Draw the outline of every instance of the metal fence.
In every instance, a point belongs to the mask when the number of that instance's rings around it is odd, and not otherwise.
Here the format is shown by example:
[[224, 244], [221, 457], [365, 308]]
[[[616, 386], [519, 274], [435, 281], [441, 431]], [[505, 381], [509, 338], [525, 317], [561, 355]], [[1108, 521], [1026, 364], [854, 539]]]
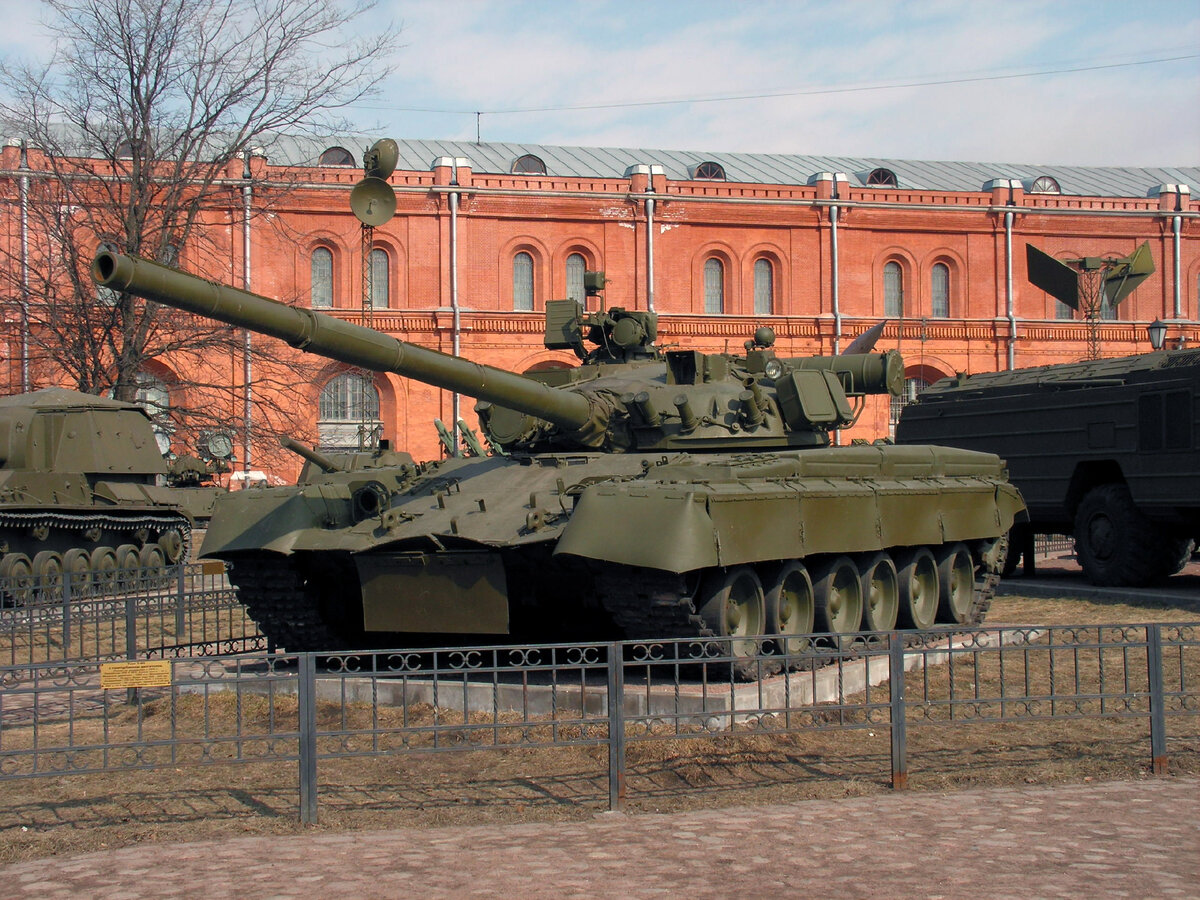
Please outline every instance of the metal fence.
[[719, 734], [789, 734], [870, 729], [890, 732], [890, 776], [894, 788], [907, 785], [911, 730], [1056, 719], [1136, 719], [1148, 724], [1147, 758], [1156, 774], [1167, 771], [1171, 739], [1200, 739], [1200, 623], [1037, 628], [991, 628], [956, 634], [939, 632], [866, 635], [834, 649], [806, 645], [762, 659], [760, 671], [747, 671], [743, 657], [729, 657], [730, 642], [717, 640], [384, 651], [344, 655], [284, 654], [168, 660], [156, 665], [170, 668], [162, 686], [129, 689], [126, 682], [105, 686], [106, 669], [129, 664], [88, 663], [0, 668], [0, 780], [131, 769], [288, 761], [298, 764], [299, 817], [307, 823], [317, 820], [318, 771], [331, 760], [397, 754], [500, 750], [536, 747], [608, 747], [608, 805], [617, 809], [626, 797], [627, 747], [636, 742], [713, 739]]
[[0, 578], [0, 665], [9, 665], [172, 656], [230, 654], [267, 649], [267, 642], [242, 608], [221, 564], [208, 562], [120, 572], [105, 580], [66, 572], [52, 578], [32, 579]]

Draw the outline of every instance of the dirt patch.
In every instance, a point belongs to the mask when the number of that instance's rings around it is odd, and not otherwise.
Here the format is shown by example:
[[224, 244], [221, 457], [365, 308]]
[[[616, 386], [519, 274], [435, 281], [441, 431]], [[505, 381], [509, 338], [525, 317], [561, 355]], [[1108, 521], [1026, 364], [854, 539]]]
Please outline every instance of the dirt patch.
[[[221, 763], [207, 750], [213, 765], [185, 764], [165, 768], [6, 781], [0, 801], [0, 862], [108, 849], [140, 842], [176, 842], [255, 834], [283, 834], [310, 830], [300, 824], [296, 762]], [[583, 819], [608, 809], [608, 759], [606, 746], [539, 747], [516, 746], [502, 750], [404, 753], [320, 761], [319, 831]], [[661, 733], [628, 743], [626, 810], [666, 812], [698, 808], [866, 795], [890, 791], [890, 736], [886, 726], [845, 731], [807, 731], [797, 734], [766, 734], [749, 731], [702, 739]], [[911, 723], [908, 730], [909, 789], [919, 790], [1152, 777], [1147, 718], [1118, 711], [1100, 718], [971, 724], [949, 728]], [[1134, 604], [1072, 599], [1052, 600], [1001, 597], [993, 605], [988, 624], [1071, 624], [1197, 620], [1196, 602]], [[285, 725], [295, 717], [295, 703], [233, 705], [232, 698], [180, 698], [173, 714], [213, 734], [232, 733], [236, 724], [269, 714]], [[1193, 715], [1168, 719], [1170, 772], [1200, 775], [1200, 717]], [[979, 684], [984, 695], [1010, 674], [978, 670], [966, 660], [907, 677], [928, 680], [935, 696], [942, 696], [952, 684]], [[162, 709], [139, 721], [114, 722], [119, 727], [141, 727], [150, 738], [167, 728], [170, 718]], [[1106, 664], [1099, 655], [1078, 665], [1084, 678]], [[433, 708], [409, 709], [409, 724], [433, 716]], [[22, 734], [5, 728], [5, 747], [19, 746]], [[340, 715], [336, 707], [320, 707], [321, 717]], [[101, 718], [75, 727], [104, 727]]]

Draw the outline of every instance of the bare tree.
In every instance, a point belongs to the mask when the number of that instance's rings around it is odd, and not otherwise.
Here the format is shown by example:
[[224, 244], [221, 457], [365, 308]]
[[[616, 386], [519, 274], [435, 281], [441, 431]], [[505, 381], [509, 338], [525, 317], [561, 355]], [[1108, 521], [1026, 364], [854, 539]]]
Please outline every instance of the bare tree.
[[[0, 66], [0, 112], [9, 131], [28, 144], [29, 189], [22, 205], [33, 239], [24, 247], [7, 247], [0, 274], [28, 319], [29, 357], [48, 361], [85, 391], [132, 399], [156, 359], [230, 360], [242, 351], [241, 335], [125, 294], [98, 293], [88, 274], [91, 259], [100, 244], [172, 264], [182, 257], [188, 267], [221, 280], [236, 280], [228, 236], [230, 211], [240, 209], [239, 192], [255, 178], [248, 161], [253, 148], [269, 153], [279, 135], [336, 132], [343, 109], [373, 92], [387, 72], [387, 59], [396, 45], [397, 29], [373, 22], [374, 0], [44, 0], [55, 51], [46, 64]], [[229, 395], [229, 372], [203, 375], [221, 367], [201, 364], [187, 368], [193, 409], [173, 409], [173, 417], [220, 417], [235, 404], [211, 402], [215, 394]], [[256, 378], [270, 378], [280, 367], [256, 365]], [[279, 197], [283, 189], [277, 181], [261, 196]]]

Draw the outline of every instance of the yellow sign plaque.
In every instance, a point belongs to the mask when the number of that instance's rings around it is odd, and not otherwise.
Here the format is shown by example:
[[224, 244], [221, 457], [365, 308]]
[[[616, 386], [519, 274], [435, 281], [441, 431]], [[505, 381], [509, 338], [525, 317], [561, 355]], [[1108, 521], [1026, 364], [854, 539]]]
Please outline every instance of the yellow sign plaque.
[[151, 687], [165, 687], [171, 685], [171, 662], [167, 660], [147, 660], [143, 661], [105, 663], [100, 664], [101, 688], [106, 690]]

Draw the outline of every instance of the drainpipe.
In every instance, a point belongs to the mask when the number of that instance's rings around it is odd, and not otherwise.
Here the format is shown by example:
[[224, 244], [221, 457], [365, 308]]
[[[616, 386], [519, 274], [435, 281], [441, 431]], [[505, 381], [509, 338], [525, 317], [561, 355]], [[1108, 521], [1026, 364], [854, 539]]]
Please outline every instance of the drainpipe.
[[838, 205], [830, 205], [829, 211], [831, 234], [831, 298], [834, 323], [834, 341], [833, 350], [835, 355], [840, 354], [840, 344], [842, 333], [842, 318], [840, 310], [838, 229], [839, 209]]
[[646, 293], [647, 299], [647, 307], [648, 311], [654, 311], [654, 215], [656, 202], [654, 197], [650, 196], [654, 191], [652, 180], [648, 183], [645, 202], [647, 226], [646, 235], [646, 247], [647, 265], [646, 269], [647, 287]]
[[[243, 471], [248, 473], [251, 467], [252, 419], [252, 381], [251, 332], [247, 329], [243, 329], [243, 428], [244, 434], [243, 457]], [[246, 291], [251, 291], [251, 229], [250, 224], [252, 196], [253, 191], [251, 179], [252, 175], [250, 163], [251, 150], [246, 150], [244, 156], [242, 199], [243, 203], [243, 286]]]
[[20, 386], [21, 394], [28, 394], [29, 390], [29, 152], [23, 139], [20, 145]]
[[1013, 259], [1012, 252], [1012, 234], [1014, 215], [1013, 211], [1006, 211], [1004, 215], [1005, 241], [1005, 250], [1006, 308], [1009, 327], [1008, 358], [1008, 368], [1011, 372], [1015, 368], [1015, 349], [1017, 337], [1016, 319], [1014, 309]]
[[[457, 358], [460, 354], [460, 340], [461, 324], [458, 289], [458, 279], [457, 260], [459, 191], [454, 191], [449, 194], [450, 223], [449, 242], [449, 266], [450, 298], [452, 313], [452, 354]], [[451, 430], [453, 441], [452, 455], [456, 455], [459, 444], [460, 395], [456, 391], [452, 395], [452, 423]], [[458, 185], [458, 166], [461, 160], [455, 157], [451, 171], [451, 185]]]
[[1181, 277], [1181, 227], [1182, 219], [1181, 215], [1175, 215], [1172, 220], [1174, 278], [1173, 317], [1177, 319], [1182, 318]]

